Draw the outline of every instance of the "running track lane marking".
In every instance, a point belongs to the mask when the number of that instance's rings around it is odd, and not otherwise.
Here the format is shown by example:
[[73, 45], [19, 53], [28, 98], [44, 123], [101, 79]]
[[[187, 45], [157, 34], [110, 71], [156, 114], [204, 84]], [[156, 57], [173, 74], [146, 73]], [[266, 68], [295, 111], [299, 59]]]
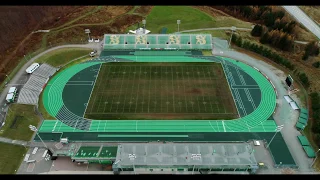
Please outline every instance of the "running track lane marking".
[[224, 132], [226, 132], [224, 121], [222, 121], [222, 125], [223, 125]]
[[[96, 82], [99, 75], [102, 64], [101, 63], [97, 74], [96, 73], [96, 77], [91, 91], [87, 104], [89, 104], [90, 99], [94, 88]], [[86, 112], [88, 106], [86, 106], [85, 110], [82, 117], [84, 118], [84, 116]]]

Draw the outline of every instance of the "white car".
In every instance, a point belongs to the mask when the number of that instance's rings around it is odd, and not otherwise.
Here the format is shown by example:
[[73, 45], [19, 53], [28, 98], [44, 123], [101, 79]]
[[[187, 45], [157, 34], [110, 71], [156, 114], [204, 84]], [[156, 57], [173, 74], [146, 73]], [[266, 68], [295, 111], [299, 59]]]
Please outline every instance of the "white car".
[[93, 42], [93, 39], [89, 39], [88, 42]]
[[94, 42], [98, 42], [97, 43], [101, 41], [99, 39], [95, 39]]
[[94, 57], [96, 54], [96, 52], [92, 51], [92, 53], [91, 51], [89, 55], [92, 57]]

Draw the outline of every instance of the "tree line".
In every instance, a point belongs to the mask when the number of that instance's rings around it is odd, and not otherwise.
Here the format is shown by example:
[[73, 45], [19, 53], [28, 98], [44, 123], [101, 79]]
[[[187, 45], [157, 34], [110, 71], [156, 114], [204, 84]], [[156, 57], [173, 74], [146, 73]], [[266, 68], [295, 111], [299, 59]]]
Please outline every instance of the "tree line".
[[317, 145], [320, 146], [320, 98], [319, 94], [320, 93], [314, 92], [310, 94], [312, 109], [312, 117], [314, 121], [313, 120], [312, 131], [315, 134], [314, 139]]
[[231, 42], [232, 42], [239, 47], [252, 51], [265, 57], [271, 60], [276, 63], [285, 67], [292, 71], [294, 70], [295, 73], [298, 77], [302, 83], [306, 88], [308, 88], [310, 84], [309, 80], [307, 76], [304, 72], [297, 72], [295, 69], [295, 66], [287, 59], [281, 56], [274, 51], [271, 50], [255, 43], [251, 43], [251, 42], [246, 40], [242, 40], [241, 36], [234, 34], [232, 37]]
[[273, 8], [269, 6], [218, 6], [217, 10], [219, 9], [233, 16], [240, 17], [241, 19], [256, 23], [257, 25], [252, 29], [251, 35], [256, 37], [260, 37], [260, 42], [263, 44], [269, 44], [275, 47], [285, 51], [292, 51], [294, 43], [296, 22], [288, 18], [284, 10], [280, 10]]

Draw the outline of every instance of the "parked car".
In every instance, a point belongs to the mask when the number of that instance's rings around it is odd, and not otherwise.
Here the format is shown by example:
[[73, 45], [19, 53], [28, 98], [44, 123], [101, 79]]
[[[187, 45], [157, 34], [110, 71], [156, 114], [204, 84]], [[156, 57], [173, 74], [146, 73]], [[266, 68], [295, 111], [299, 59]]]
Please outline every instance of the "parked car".
[[89, 39], [88, 42], [93, 42], [94, 40], [93, 39]]
[[94, 42], [98, 42], [97, 43], [101, 41], [99, 39], [95, 39]]

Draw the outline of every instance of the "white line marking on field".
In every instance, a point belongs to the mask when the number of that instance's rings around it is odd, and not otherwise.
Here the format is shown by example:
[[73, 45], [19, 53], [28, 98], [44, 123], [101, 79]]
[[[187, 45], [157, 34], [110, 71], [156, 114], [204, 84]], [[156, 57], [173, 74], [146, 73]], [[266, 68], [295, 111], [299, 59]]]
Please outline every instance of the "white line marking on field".
[[224, 121], [222, 121], [222, 125], [223, 125], [224, 132], [226, 132]]
[[[101, 63], [97, 74], [92, 88], [89, 98], [87, 102], [88, 103], [89, 103], [93, 90], [98, 77], [98, 75], [99, 75], [102, 64]], [[83, 116], [81, 117], [84, 117], [86, 111], [88, 106], [86, 106], [84, 113], [83, 111]]]

